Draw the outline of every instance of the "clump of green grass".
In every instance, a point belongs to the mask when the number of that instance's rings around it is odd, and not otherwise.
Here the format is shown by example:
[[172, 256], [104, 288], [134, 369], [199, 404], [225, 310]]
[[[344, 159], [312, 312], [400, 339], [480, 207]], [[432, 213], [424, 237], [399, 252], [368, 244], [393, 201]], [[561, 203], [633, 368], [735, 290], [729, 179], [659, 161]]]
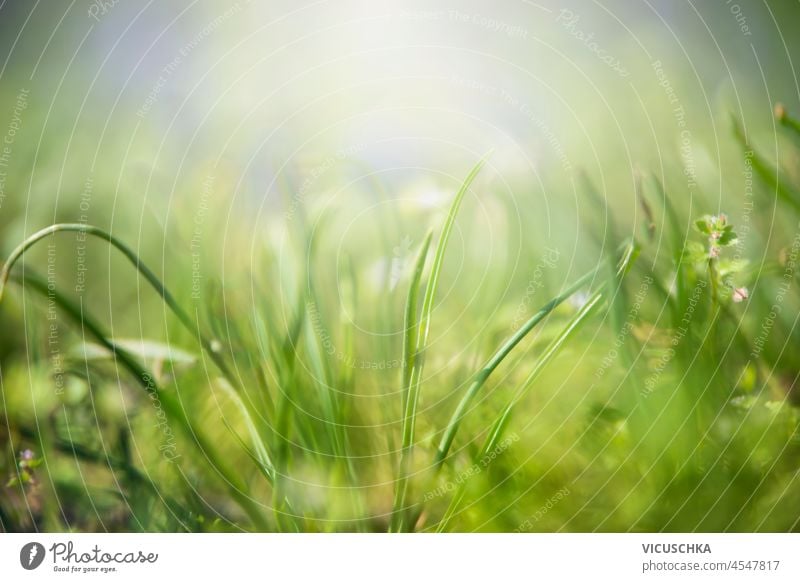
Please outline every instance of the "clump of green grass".
[[[797, 530], [798, 518], [796, 469], [800, 448], [796, 383], [800, 369], [799, 357], [784, 348], [799, 338], [788, 306], [797, 306], [797, 246], [792, 241], [758, 268], [728, 255], [740, 244], [732, 219], [717, 211], [691, 221], [674, 205], [674, 192], [654, 178], [637, 182], [637, 193], [648, 225], [632, 235], [614, 218], [595, 236], [597, 247], [615, 250], [543, 301], [516, 331], [494, 314], [485, 328], [487, 350], [461, 357], [452, 374], [425, 375], [426, 366], [450, 346], [431, 342], [444, 281], [449, 242], [461, 208], [487, 162], [485, 157], [473, 167], [455, 194], [443, 224], [426, 233], [400, 279], [369, 296], [358, 274], [357, 257], [346, 256], [338, 273], [342, 304], [333, 306], [322, 266], [327, 223], [312, 229], [301, 207], [292, 233], [299, 257], [264, 254], [265, 272], [307, 264], [307, 272], [252, 280], [249, 296], [226, 281], [225, 289], [210, 290], [202, 318], [124, 243], [98, 227], [59, 223], [36, 233], [13, 250], [1, 273], [0, 297], [10, 281], [45, 297], [107, 354], [127, 375], [112, 375], [84, 360], [82, 372], [68, 371], [98, 401], [108, 386], [137, 385], [139, 402], [157, 397], [169, 425], [179, 431], [182, 461], [163, 465], [130, 453], [130, 430], [122, 429], [115, 451], [19, 422], [19, 439], [34, 440], [44, 454], [74, 456], [79, 462], [122, 477], [133, 523], [142, 529], [304, 531], [511, 531], [517, 529], [594, 531]], [[199, 348], [198, 364], [180, 371], [165, 353], [163, 370], [148, 369], [147, 358], [113, 337], [86, 308], [26, 269], [20, 276], [13, 269], [37, 243], [64, 231], [94, 235], [123, 253]], [[395, 353], [400, 365], [382, 370], [375, 360], [359, 369], [357, 325], [343, 314], [369, 310], [371, 300], [378, 320], [390, 323], [396, 303], [403, 333], [369, 348], [383, 364]], [[738, 124], [733, 135], [749, 154], [765, 195], [797, 217], [800, 206], [794, 185], [750, 147]], [[777, 111], [782, 125], [794, 133], [798, 126], [784, 110]], [[587, 179], [583, 187], [594, 202], [602, 201]], [[54, 492], [63, 494], [70, 484], [58, 481]], [[14, 482], [23, 495], [31, 494], [28, 484]], [[8, 523], [10, 511], [0, 506], [0, 519]], [[64, 419], [81, 408], [64, 406]]]

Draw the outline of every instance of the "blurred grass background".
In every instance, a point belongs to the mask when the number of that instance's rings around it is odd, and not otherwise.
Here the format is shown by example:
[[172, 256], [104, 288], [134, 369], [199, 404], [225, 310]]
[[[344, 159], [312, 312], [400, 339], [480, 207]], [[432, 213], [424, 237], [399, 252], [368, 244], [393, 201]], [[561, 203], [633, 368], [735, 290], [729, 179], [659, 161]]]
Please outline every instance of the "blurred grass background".
[[[168, 437], [146, 392], [79, 325], [29, 287], [9, 286], [0, 305], [2, 402], [0, 524], [4, 530], [236, 530], [383, 531], [389, 527], [400, 445], [403, 313], [413, 260], [429, 229], [438, 235], [455, 192], [474, 161], [495, 148], [459, 211], [437, 294], [420, 403], [412, 494], [417, 530], [440, 527], [460, 476], [477, 465], [444, 529], [502, 531], [798, 530], [797, 280], [793, 250], [798, 230], [798, 135], [774, 116], [775, 103], [800, 113], [800, 94], [793, 58], [800, 54], [792, 27], [800, 15], [797, 3], [527, 2], [271, 2], [138, 4], [122, 1], [51, 6], [11, 0], [0, 6], [0, 153], [5, 152], [0, 208], [0, 246], [5, 254], [41, 227], [64, 221], [94, 224], [125, 241], [160, 278], [230, 365], [227, 378], [124, 258], [108, 245], [65, 232], [27, 253], [23, 269], [45, 277], [133, 353], [192, 422], [186, 431], [173, 417]], [[520, 323], [572, 281], [604, 260], [629, 236], [638, 239], [642, 254], [601, 311], [572, 336], [519, 405], [506, 431], [514, 441], [483, 469], [479, 448], [490, 426], [551, 341], [582, 305], [580, 295], [556, 309], [497, 370], [471, 408], [446, 466], [433, 485], [424, 477], [445, 423], [475, 372]], [[703, 286], [684, 335], [679, 330], [705, 269], [676, 261], [688, 244], [704, 242], [692, 220], [724, 211], [740, 238], [724, 257], [750, 261], [733, 274], [750, 295], [743, 303], [715, 303]], [[256, 445], [263, 444], [281, 479], [265, 474]], [[21, 470], [25, 450], [42, 464]]]

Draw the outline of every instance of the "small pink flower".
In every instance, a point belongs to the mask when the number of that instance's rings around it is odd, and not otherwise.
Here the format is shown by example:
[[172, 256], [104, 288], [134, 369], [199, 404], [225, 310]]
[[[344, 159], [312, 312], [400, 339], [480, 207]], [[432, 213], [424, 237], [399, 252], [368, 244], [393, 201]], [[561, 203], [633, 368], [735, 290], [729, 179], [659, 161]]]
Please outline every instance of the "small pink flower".
[[733, 290], [732, 298], [735, 303], [740, 303], [745, 300], [749, 297], [748, 289], [744, 287], [740, 287]]
[[709, 252], [709, 256], [710, 258], [715, 259], [719, 257], [720, 255], [720, 247], [718, 246], [714, 245], [710, 247]]

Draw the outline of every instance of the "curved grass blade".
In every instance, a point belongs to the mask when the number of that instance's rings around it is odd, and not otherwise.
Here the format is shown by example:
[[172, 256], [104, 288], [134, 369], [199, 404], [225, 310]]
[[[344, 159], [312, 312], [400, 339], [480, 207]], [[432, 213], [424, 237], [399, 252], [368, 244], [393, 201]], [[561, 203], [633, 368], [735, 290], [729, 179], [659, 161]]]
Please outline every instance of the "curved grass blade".
[[[526, 335], [559, 305], [596, 277], [599, 270], [606, 267], [603, 262], [582, 276], [565, 290], [546, 304], [536, 313], [496, 351], [480, 371], [476, 373], [465, 395], [463, 396], [446, 427], [435, 456], [434, 469], [438, 472], [447, 457], [453, 441], [470, 404], [493, 372]], [[634, 252], [634, 245], [627, 245], [627, 249], [622, 259], [623, 263], [629, 262]]]
[[602, 303], [603, 297], [603, 291], [597, 291], [568, 323], [560, 333], [548, 346], [542, 354], [535, 366], [501, 414], [493, 424], [489, 435], [477, 458], [481, 458], [497, 446], [510, 419], [513, 410], [529, 391], [536, 379], [557, 354], [564, 345], [589, 317], [594, 314]]
[[[528, 391], [537, 377], [558, 352], [565, 342], [596, 309], [600, 303], [602, 296], [601, 291], [597, 291], [573, 318], [556, 338], [550, 343], [537, 362], [529, 375], [492, 425], [484, 444], [474, 458], [476, 462], [486, 456], [499, 442], [511, 417], [512, 410]], [[447, 509], [436, 529], [437, 533], [444, 532], [450, 521], [454, 516], [466, 492], [466, 480], [462, 480]]]
[[[232, 497], [246, 513], [257, 528], [263, 531], [269, 529], [268, 525], [257, 504], [242, 491], [246, 489], [236, 476], [235, 472], [225, 466], [202, 432], [196, 430], [187, 416], [182, 405], [169, 394], [162, 391], [158, 386], [153, 375], [138, 363], [130, 354], [113, 342], [97, 323], [77, 305], [65, 297], [57, 290], [49, 289], [46, 281], [28, 272], [24, 277], [14, 278], [20, 283], [31, 287], [40, 294], [50, 299], [57, 305], [77, 324], [94, 337], [96, 341], [113, 353], [122, 365], [148, 393], [153, 392], [158, 394], [166, 415], [175, 421], [191, 441], [195, 443], [211, 466], [224, 482]], [[9, 274], [5, 273], [6, 280]]]
[[395, 527], [391, 531], [403, 531], [408, 528], [405, 501], [407, 495], [410, 463], [413, 451], [417, 410], [422, 374], [424, 366], [424, 354], [430, 330], [431, 314], [446, 249], [459, 208], [466, 193], [491, 154], [490, 151], [474, 166], [462, 184], [452, 203], [436, 248], [429, 279], [427, 284], [413, 348], [413, 363], [408, 380], [408, 388], [405, 405], [405, 412], [403, 420], [402, 443], [393, 516]]
[[[597, 310], [604, 300], [604, 296], [608, 294], [605, 288], [607, 283], [593, 294], [562, 330], [551, 342], [542, 354], [531, 372], [493, 425], [489, 435], [479, 454], [479, 459], [486, 455], [497, 446], [514, 407], [527, 393], [538, 376], [569, 339]], [[623, 261], [619, 266], [616, 274], [618, 278], [626, 274], [636, 256], [635, 252], [624, 254]]]
[[[529, 391], [533, 384], [540, 374], [558, 353], [565, 344], [577, 331], [597, 310], [602, 303], [606, 284], [602, 285], [589, 299], [571, 319], [558, 335], [552, 340], [540, 357], [526, 379], [492, 425], [484, 444], [472, 461], [477, 463], [497, 447], [507, 426], [514, 408]], [[466, 492], [466, 480], [462, 480], [436, 530], [438, 532], [443, 532], [456, 512]], [[632, 261], [635, 257], [634, 252], [625, 255], [617, 273], [619, 277], [628, 270]]]
[[416, 355], [416, 336], [418, 324], [417, 317], [418, 298], [421, 280], [432, 237], [432, 231], [429, 231], [415, 261], [412, 279], [410, 284], [404, 313], [403, 378], [402, 406], [405, 411], [406, 402], [410, 380], [410, 373], [413, 368]]
[[684, 261], [686, 250], [686, 232], [682, 231], [681, 224], [677, 213], [667, 194], [663, 184], [655, 174], [651, 174], [650, 178], [655, 187], [658, 198], [663, 207], [665, 216], [667, 220], [672, 250], [672, 255], [675, 268], [675, 291], [674, 296], [667, 292], [666, 297], [671, 308], [672, 322], [673, 327], [679, 327], [679, 323], [686, 309], [686, 302], [689, 295], [685, 272], [686, 266]]
[[15, 248], [9, 256], [0, 273], [0, 302], [12, 268], [27, 250], [46, 237], [59, 232], [79, 232], [99, 238], [109, 243], [116, 248], [128, 259], [155, 290], [189, 333], [197, 338], [202, 347], [209, 355], [215, 364], [232, 383], [238, 386], [239, 383], [222, 358], [215, 343], [201, 332], [193, 320], [181, 307], [155, 273], [144, 264], [136, 253], [118, 238], [97, 227], [91, 225], [78, 223], [62, 223], [52, 225], [38, 231], [26, 239]]
[[[473, 460], [476, 463], [482, 459], [497, 446], [507, 426], [514, 408], [527, 393], [535, 380], [560, 350], [566, 342], [600, 305], [602, 297], [602, 290], [598, 290], [587, 302], [548, 346], [537, 361], [533, 369], [512, 398], [491, 426], [489, 433], [483, 445]], [[462, 480], [436, 530], [438, 532], [445, 531], [449, 522], [455, 514], [466, 491], [466, 480]]]
[[[421, 286], [421, 279], [424, 269], [433, 233], [429, 230], [416, 258], [408, 291], [404, 315], [403, 362], [401, 401], [401, 409], [405, 413], [408, 401], [411, 374], [416, 356], [416, 338], [418, 324], [417, 315], [418, 297]], [[401, 487], [396, 487], [393, 505], [396, 511], [392, 515], [390, 530], [395, 531], [400, 527], [401, 517], [400, 507], [402, 502], [400, 498], [402, 491]]]
[[218, 384], [222, 387], [223, 391], [237, 407], [244, 421], [253, 446], [253, 452], [259, 465], [270, 483], [274, 483], [275, 473], [275, 468], [260, 436], [248, 408], [240, 395], [225, 381], [221, 380]]
[[796, 212], [800, 212], [800, 193], [794, 188], [788, 184], [788, 180], [783, 176], [779, 168], [773, 168], [767, 161], [763, 159], [749, 143], [739, 122], [734, 118], [732, 118], [733, 134], [745, 152], [750, 155], [751, 163], [753, 170], [777, 197], [792, 207]]

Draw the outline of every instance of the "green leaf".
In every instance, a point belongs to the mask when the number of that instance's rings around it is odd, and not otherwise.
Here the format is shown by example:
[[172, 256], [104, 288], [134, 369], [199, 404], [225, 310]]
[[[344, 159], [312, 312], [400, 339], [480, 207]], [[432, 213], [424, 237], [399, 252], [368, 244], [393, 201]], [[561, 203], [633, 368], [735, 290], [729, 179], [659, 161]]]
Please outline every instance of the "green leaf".
[[727, 226], [717, 241], [719, 245], [724, 246], [729, 246], [735, 243], [738, 237], [736, 233], [731, 229], [733, 227]]
[[[129, 353], [138, 357], [147, 362], [151, 361], [170, 362], [177, 364], [193, 364], [197, 359], [197, 355], [171, 345], [149, 340], [131, 339], [119, 339], [115, 343]], [[115, 355], [104, 346], [93, 342], [84, 342], [75, 347], [74, 356], [87, 360], [100, 360], [113, 359]]]
[[710, 223], [712, 218], [708, 216], [705, 216], [696, 220], [694, 224], [695, 228], [700, 232], [707, 235], [711, 235], [711, 228]]
[[726, 260], [720, 260], [718, 269], [720, 276], [724, 277], [745, 271], [750, 262], [744, 259], [732, 260], [724, 259]]
[[683, 256], [684, 262], [690, 264], [700, 263], [706, 261], [708, 257], [707, 252], [704, 246], [697, 242], [691, 241], [686, 244], [686, 251]]
[[42, 458], [34, 458], [32, 459], [20, 461], [19, 465], [21, 469], [22, 468], [33, 469], [41, 465], [42, 461]]

